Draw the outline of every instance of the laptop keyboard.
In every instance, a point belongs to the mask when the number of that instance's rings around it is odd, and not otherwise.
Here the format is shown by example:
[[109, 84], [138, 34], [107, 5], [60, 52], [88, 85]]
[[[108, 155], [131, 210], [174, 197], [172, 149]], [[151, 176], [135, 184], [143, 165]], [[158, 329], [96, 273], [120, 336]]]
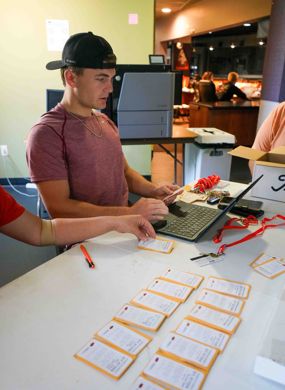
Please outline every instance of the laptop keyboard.
[[187, 212], [182, 216], [177, 217], [177, 216], [170, 214], [167, 218], [167, 225], [163, 228], [158, 230], [159, 232], [172, 235], [179, 237], [188, 239], [193, 240], [198, 233], [214, 219], [220, 212], [219, 210], [208, 207], [203, 206], [199, 206], [191, 204], [187, 204]]

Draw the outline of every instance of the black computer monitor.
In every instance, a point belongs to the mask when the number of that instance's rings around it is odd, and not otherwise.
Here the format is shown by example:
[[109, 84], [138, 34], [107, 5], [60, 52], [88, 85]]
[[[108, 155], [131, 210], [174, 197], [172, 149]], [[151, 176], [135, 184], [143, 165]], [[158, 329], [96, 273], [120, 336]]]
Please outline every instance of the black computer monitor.
[[64, 90], [52, 89], [47, 89], [46, 92], [46, 110], [48, 111], [55, 107], [62, 99], [64, 92]]
[[175, 79], [174, 96], [174, 105], [181, 105], [182, 103], [182, 85], [183, 75], [183, 71], [174, 71], [175, 75]]
[[149, 64], [165, 64], [165, 59], [164, 55], [156, 54], [150, 54], [149, 57]]

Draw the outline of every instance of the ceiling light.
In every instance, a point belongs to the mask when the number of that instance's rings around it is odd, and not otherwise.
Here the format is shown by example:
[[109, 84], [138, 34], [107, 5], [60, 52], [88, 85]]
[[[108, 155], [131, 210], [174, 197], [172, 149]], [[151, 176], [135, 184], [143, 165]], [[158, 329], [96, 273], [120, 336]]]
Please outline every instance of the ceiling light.
[[248, 27], [252, 26], [251, 25], [251, 23], [244, 23], [243, 26]]
[[183, 44], [181, 42], [177, 42], [176, 44], [176, 48], [180, 50], [181, 49], [183, 48]]
[[213, 45], [212, 47], [211, 45], [209, 48], [210, 51], [213, 51], [214, 49]]
[[212, 31], [209, 31], [209, 34], [212, 34]]
[[233, 43], [230, 45], [231, 49], [233, 49], [237, 46]]
[[162, 12], [168, 14], [166, 13], [171, 13], [172, 10], [169, 8], [162, 8], [161, 10]]
[[261, 47], [262, 46], [266, 43], [262, 40], [259, 40], [258, 43]]

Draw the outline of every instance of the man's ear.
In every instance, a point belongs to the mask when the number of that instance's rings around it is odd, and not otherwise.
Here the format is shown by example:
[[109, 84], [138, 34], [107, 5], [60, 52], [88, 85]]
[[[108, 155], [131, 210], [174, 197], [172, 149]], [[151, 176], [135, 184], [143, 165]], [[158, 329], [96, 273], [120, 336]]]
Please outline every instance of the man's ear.
[[77, 76], [72, 70], [68, 68], [68, 69], [65, 70], [64, 74], [66, 85], [68, 85], [72, 87], [76, 86]]

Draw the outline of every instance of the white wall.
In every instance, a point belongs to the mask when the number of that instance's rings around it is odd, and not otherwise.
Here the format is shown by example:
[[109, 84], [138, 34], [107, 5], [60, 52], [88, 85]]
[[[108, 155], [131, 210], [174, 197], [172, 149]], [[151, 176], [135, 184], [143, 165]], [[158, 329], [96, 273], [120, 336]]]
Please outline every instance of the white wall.
[[[62, 88], [59, 71], [47, 71], [44, 66], [48, 61], [61, 58], [61, 52], [48, 52], [46, 42], [45, 19], [68, 19], [70, 27], [70, 34], [85, 31], [92, 31], [96, 34], [104, 36], [111, 44], [117, 56], [119, 63], [148, 63], [148, 54], [153, 52], [153, 40], [154, 0], [80, 0], [18, 0], [6, 1], [0, 0], [0, 50], [1, 54], [0, 65], [0, 105], [1, 109], [0, 122], [0, 144], [7, 144], [9, 149], [9, 158], [7, 162], [8, 177], [19, 177], [28, 176], [25, 158], [25, 148], [24, 141], [31, 126], [38, 121], [41, 114], [45, 112], [46, 104], [46, 88]], [[128, 25], [128, 13], [138, 13], [139, 23], [135, 25]], [[147, 161], [150, 161], [149, 154], [149, 147], [142, 147], [138, 153], [148, 153]], [[0, 157], [0, 178], [5, 176], [3, 164]]]

